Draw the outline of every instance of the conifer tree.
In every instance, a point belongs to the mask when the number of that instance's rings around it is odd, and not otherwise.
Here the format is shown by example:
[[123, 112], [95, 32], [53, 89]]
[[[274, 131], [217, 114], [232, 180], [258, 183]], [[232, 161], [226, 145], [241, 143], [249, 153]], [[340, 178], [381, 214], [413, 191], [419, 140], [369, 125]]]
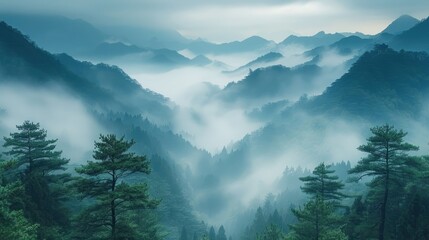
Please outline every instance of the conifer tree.
[[313, 200], [318, 198], [323, 201], [336, 201], [340, 200], [346, 196], [342, 193], [340, 191], [345, 185], [338, 180], [338, 176], [332, 174], [336, 171], [328, 169], [330, 168], [329, 164], [327, 167], [324, 163], [320, 163], [314, 170], [312, 176], [301, 177], [300, 180], [304, 182], [304, 186], [301, 188], [303, 192], [309, 194]]
[[209, 231], [209, 237], [208, 235], [209, 240], [216, 240], [216, 234], [215, 230], [213, 226], [212, 225]]
[[292, 209], [293, 214], [294, 214], [299, 222], [291, 226], [291, 239], [302, 240], [322, 240], [324, 236], [331, 234], [331, 231], [338, 228], [341, 222], [341, 220], [338, 215], [336, 215], [334, 211], [334, 207], [332, 203], [328, 203], [324, 201], [320, 198], [315, 198], [317, 199], [312, 199], [304, 205], [303, 209]]
[[22, 125], [17, 126], [18, 132], [11, 133], [9, 137], [4, 137], [5, 142], [3, 146], [11, 150], [4, 153], [8, 155], [14, 160], [14, 167], [9, 170], [8, 175], [11, 181], [16, 180], [22, 180], [26, 197], [23, 198], [23, 209], [25, 216], [35, 223], [39, 224], [38, 239], [56, 239], [60, 237], [59, 228], [66, 228], [68, 225], [68, 218], [66, 210], [63, 206], [63, 202], [68, 192], [65, 184], [70, 180], [70, 174], [64, 173], [65, 167], [69, 160], [61, 157], [62, 151], [55, 151], [57, 139], [51, 140], [47, 139], [47, 131], [40, 128], [39, 123], [34, 123], [26, 120]]
[[378, 240], [385, 240], [385, 225], [389, 200], [392, 196], [390, 191], [395, 187], [405, 184], [407, 177], [419, 164], [416, 158], [410, 157], [407, 153], [410, 151], [416, 151], [419, 147], [404, 142], [403, 138], [407, 135], [401, 130], [396, 130], [393, 126], [385, 125], [371, 128], [372, 136], [367, 139], [367, 144], [358, 147], [359, 150], [368, 154], [368, 155], [360, 160], [356, 166], [348, 172], [352, 174], [360, 174], [356, 179], [357, 181], [366, 176], [373, 177], [369, 185], [374, 194], [373, 195], [380, 207], [378, 222]]
[[[1, 239], [14, 239], [37, 240], [37, 233], [38, 225], [30, 223], [25, 217], [22, 210], [13, 210], [11, 207], [18, 198], [24, 194], [24, 187], [20, 181], [16, 181], [11, 183], [6, 183], [0, 180], [0, 235]], [[0, 175], [2, 178], [6, 168], [14, 163], [10, 161], [4, 161], [0, 160]]]
[[303, 177], [299, 179], [304, 182], [304, 186], [300, 189], [311, 196], [310, 201], [306, 203], [302, 209], [292, 209], [292, 212], [299, 222], [291, 226], [292, 232], [289, 236], [293, 239], [302, 240], [321, 240], [332, 234], [332, 230], [338, 228], [341, 222], [340, 217], [335, 212], [336, 208], [338, 208], [338, 203], [345, 195], [340, 192], [344, 185], [339, 181], [337, 176], [333, 175], [334, 171], [329, 169], [323, 162], [314, 169], [312, 176]]
[[226, 233], [225, 235], [225, 230], [223, 226], [224, 225], [221, 225], [218, 231], [218, 233], [216, 239], [217, 240], [227, 240]]
[[45, 176], [47, 180], [54, 177], [50, 173], [60, 170], [65, 170], [65, 165], [70, 161], [61, 157], [61, 151], [55, 151], [57, 139], [50, 140], [46, 139], [47, 135], [47, 131], [40, 128], [40, 124], [26, 121], [21, 125], [16, 126], [19, 132], [11, 133], [9, 137], [4, 137], [5, 142], [3, 146], [11, 148], [11, 150], [4, 152], [18, 162], [16, 164], [17, 169], [23, 169], [25, 174], [27, 177], [34, 174]]
[[271, 224], [270, 224], [263, 233], [256, 239], [259, 240], [282, 240], [284, 239], [284, 235], [277, 225]]
[[[159, 201], [151, 199], [148, 193], [148, 187], [146, 183], [133, 184], [127, 183], [127, 177], [134, 174], [150, 174], [149, 162], [145, 156], [139, 156], [128, 151], [134, 143], [134, 140], [128, 141], [122, 137], [118, 139], [115, 135], [110, 134], [108, 135], [100, 135], [100, 141], [95, 143], [95, 148], [93, 156], [95, 161], [90, 161], [85, 165], [75, 170], [83, 176], [76, 184], [77, 189], [84, 197], [92, 199], [94, 203], [83, 211], [79, 218], [79, 226], [82, 233], [90, 233], [92, 239], [109, 239], [113, 240], [124, 239], [133, 239], [141, 235], [133, 222], [133, 213], [140, 209], [153, 209], [158, 205]], [[90, 239], [87, 235], [83, 239]]]

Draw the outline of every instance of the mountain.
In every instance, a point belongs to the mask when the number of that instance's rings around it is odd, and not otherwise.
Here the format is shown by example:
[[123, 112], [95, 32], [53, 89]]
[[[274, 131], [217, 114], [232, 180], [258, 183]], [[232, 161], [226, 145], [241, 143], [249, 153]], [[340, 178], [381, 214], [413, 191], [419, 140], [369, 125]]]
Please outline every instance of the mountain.
[[84, 55], [96, 56], [99, 58], [103, 59], [115, 57], [122, 56], [130, 54], [142, 52], [146, 50], [135, 45], [131, 45], [125, 44], [122, 42], [114, 42], [112, 43], [105, 42], [98, 44], [93, 50], [88, 53]]
[[205, 66], [212, 63], [212, 60], [211, 60], [205, 56], [203, 55], [199, 55], [195, 57], [191, 60], [192, 65], [201, 66]]
[[268, 49], [276, 44], [272, 41], [270, 41], [258, 36], [253, 36], [241, 41], [237, 41], [226, 43], [216, 44], [201, 40], [194, 41], [187, 45], [187, 49], [191, 51], [196, 54], [227, 54], [245, 52], [260, 51], [266, 49]]
[[59, 84], [74, 94], [88, 102], [103, 109], [107, 106], [113, 109], [118, 109], [125, 106], [113, 100], [107, 92], [85, 79], [80, 77], [66, 69], [63, 65], [58, 62], [53, 55], [39, 48], [26, 37], [17, 30], [11, 27], [4, 22], [0, 22], [0, 52], [2, 53], [0, 57], [0, 73], [3, 77], [0, 81], [5, 82], [9, 82], [19, 84], [28, 84], [35, 87], [40, 86], [45, 86], [55, 84]]
[[234, 72], [239, 71], [244, 69], [246, 70], [250, 68], [257, 68], [262, 67], [259, 65], [271, 63], [283, 58], [283, 55], [280, 53], [274, 52], [270, 52], [266, 54], [262, 56], [261, 56], [250, 62], [230, 72]]
[[416, 25], [410, 29], [396, 36], [392, 40], [389, 44], [396, 49], [402, 49], [414, 51], [424, 51], [429, 52], [429, 18], [427, 18]]
[[146, 113], [148, 118], [159, 120], [171, 117], [172, 111], [167, 100], [162, 97], [142, 88], [138, 83], [127, 75], [119, 68], [103, 64], [93, 65], [87, 62], [79, 62], [64, 54], [55, 56], [39, 48], [31, 42], [17, 30], [9, 26], [5, 22], [0, 22], [0, 50], [2, 54], [0, 58], [0, 72], [4, 78], [0, 81], [12, 83], [9, 79], [13, 79], [13, 83], [29, 85], [36, 87], [41, 87], [53, 85], [57, 85], [62, 87], [98, 110], [105, 111], [121, 111], [139, 114]]
[[306, 52], [305, 51], [305, 55], [315, 57], [319, 55], [321, 55], [329, 51], [334, 51], [339, 54], [344, 55], [348, 55], [352, 54], [356, 52], [359, 54], [364, 52], [371, 48], [375, 42], [374, 41], [373, 39], [363, 39], [357, 36], [348, 36], [350, 37], [345, 37], [328, 46], [323, 46], [315, 48]]
[[420, 22], [419, 20], [411, 16], [407, 15], [403, 15], [401, 16], [395, 20], [384, 29], [381, 33], [386, 33], [394, 35], [400, 34], [405, 31], [408, 30], [416, 25]]
[[309, 112], [318, 113], [329, 114], [333, 116], [340, 116], [340, 115], [364, 118], [376, 122], [390, 121], [399, 115], [414, 118], [418, 118], [425, 105], [424, 100], [428, 96], [429, 88], [429, 57], [427, 53], [405, 52], [397, 52], [393, 50], [385, 45], [377, 45], [373, 50], [362, 55], [349, 71], [349, 72], [336, 81], [321, 95], [314, 98], [301, 106]]
[[[184, 181], [186, 174], [182, 174], [188, 165], [189, 161], [202, 162], [207, 162], [211, 160], [211, 156], [205, 151], [197, 149], [179, 135], [175, 134], [167, 127], [160, 127], [151, 120], [156, 117], [167, 122], [172, 118], [171, 103], [164, 97], [144, 89], [134, 80], [117, 67], [104, 64], [94, 64], [87, 62], [80, 62], [65, 54], [54, 55], [39, 48], [19, 31], [11, 27], [4, 22], [0, 22], [0, 84], [9, 86], [13, 86], [18, 96], [23, 89], [29, 89], [36, 94], [53, 94], [56, 98], [48, 100], [61, 103], [66, 99], [72, 98], [85, 106], [84, 112], [89, 116], [76, 116], [76, 118], [85, 117], [90, 118], [96, 128], [135, 140], [136, 144], [134, 151], [140, 154], [148, 156], [151, 161], [152, 174], [148, 176], [153, 196], [163, 200], [157, 211], [161, 223], [171, 234], [165, 239], [177, 239], [179, 235], [178, 225], [184, 224], [190, 226], [190, 230], [202, 233], [206, 227], [194, 216], [186, 194], [188, 188]], [[7, 109], [13, 108], [15, 103], [11, 101], [3, 101], [0, 115], [8, 115]], [[85, 126], [69, 126], [55, 118], [54, 124], [60, 128], [72, 127], [78, 129]], [[91, 152], [87, 152], [85, 159], [73, 159], [70, 168], [75, 168], [76, 164], [86, 159], [90, 159]], [[24, 112], [21, 117], [31, 120], [32, 111]], [[35, 106], [40, 106], [41, 96], [34, 95]], [[63, 114], [60, 112], [50, 112], [46, 118]], [[0, 128], [3, 134], [6, 129], [5, 123], [1, 120]], [[38, 111], [36, 107], [32, 105], [28, 107], [33, 111]], [[72, 111], [76, 109], [66, 109], [63, 111]], [[41, 125], [47, 124], [41, 121]], [[2, 110], [5, 106], [6, 111]]]
[[[50, 52], [59, 53], [65, 53], [77, 57], [99, 61], [109, 60], [116, 57], [126, 57], [130, 55], [139, 55], [138, 58], [142, 63], [154, 65], [161, 65], [160, 67], [172, 68], [185, 65], [192, 65], [191, 61], [174, 50], [163, 48], [158, 49], [156, 48], [151, 49], [139, 47], [145, 46], [145, 42], [140, 44], [137, 37], [136, 42], [130, 41], [122, 41], [119, 39], [128, 39], [120, 36], [115, 36], [114, 33], [106, 33], [87, 22], [79, 19], [70, 19], [65, 17], [52, 15], [39, 15], [0, 13], [0, 20], [3, 20], [14, 27], [19, 29], [40, 47]], [[158, 33], [162, 35], [162, 31], [154, 31], [149, 34], [154, 34]], [[143, 32], [137, 32], [142, 36]], [[116, 39], [112, 42], [108, 39]], [[166, 33], [165, 35], [171, 35]]]
[[4, 21], [23, 32], [31, 39], [36, 42], [38, 46], [50, 52], [61, 53], [65, 52], [67, 53], [76, 55], [85, 53], [86, 51], [91, 50], [108, 38], [108, 35], [104, 33], [89, 23], [79, 19], [70, 19], [65, 17], [52, 15], [13, 14], [11, 13], [0, 13], [0, 20]]
[[153, 49], [159, 49], [166, 48], [171, 49], [176, 51], [185, 49], [187, 45], [193, 41], [188, 39], [187, 39], [178, 32], [174, 30], [158, 28], [147, 26], [126, 26], [118, 24], [114, 26], [100, 26], [99, 28], [103, 31], [110, 34], [115, 40], [132, 43], [139, 46], [146, 48]]
[[339, 33], [329, 34], [330, 33], [327, 34], [323, 31], [320, 32], [312, 36], [298, 36], [292, 35], [288, 37], [279, 44], [286, 45], [300, 45], [309, 48], [313, 48], [321, 46], [329, 45], [345, 37], [345, 36]]
[[277, 101], [281, 99], [297, 99], [306, 92], [304, 89], [310, 89], [314, 83], [315, 78], [322, 70], [316, 65], [305, 65], [292, 68], [285, 67], [281, 65], [276, 65], [270, 67], [262, 68], [252, 71], [241, 81], [229, 83], [219, 94], [218, 97], [224, 101], [230, 103], [244, 104], [250, 106], [259, 106], [269, 102]]
[[[361, 156], [356, 147], [364, 141], [367, 136], [368, 128], [375, 125], [388, 123], [393, 124], [398, 128], [413, 129], [414, 124], [427, 127], [429, 116], [427, 112], [427, 100], [429, 96], [429, 55], [425, 53], [409, 52], [397, 52], [384, 45], [378, 45], [372, 50], [362, 55], [349, 71], [330, 86], [323, 94], [310, 98], [303, 97], [300, 101], [292, 105], [280, 102], [273, 106], [274, 110], [269, 112], [283, 111], [272, 119], [265, 127], [247, 135], [240, 141], [231, 146], [229, 151], [223, 155], [216, 165], [210, 167], [211, 171], [207, 176], [214, 176], [214, 185], [206, 188], [215, 190], [220, 186], [230, 185], [243, 187], [262, 186], [269, 186], [259, 182], [261, 172], [265, 172], [267, 176], [280, 176], [287, 166], [292, 167], [312, 167], [321, 162], [332, 163], [344, 161], [357, 161]], [[256, 176], [257, 180], [246, 185], [249, 176]], [[336, 151], [326, 151], [327, 147], [335, 144]], [[227, 200], [234, 198], [226, 192], [223, 198]], [[289, 189], [295, 186], [283, 185], [283, 189]], [[417, 127], [417, 132], [423, 129]]]
[[101, 63], [96, 65], [89, 62], [80, 62], [65, 54], [60, 54], [55, 56], [58, 61], [70, 71], [82, 78], [87, 79], [93, 84], [101, 88], [112, 96], [117, 101], [127, 106], [126, 110], [130, 113], [141, 114], [152, 121], [158, 123], [168, 123], [167, 119], [171, 119], [173, 114], [170, 107], [174, 106], [170, 101], [162, 96], [142, 87], [137, 81], [131, 78], [124, 72], [120, 68]]

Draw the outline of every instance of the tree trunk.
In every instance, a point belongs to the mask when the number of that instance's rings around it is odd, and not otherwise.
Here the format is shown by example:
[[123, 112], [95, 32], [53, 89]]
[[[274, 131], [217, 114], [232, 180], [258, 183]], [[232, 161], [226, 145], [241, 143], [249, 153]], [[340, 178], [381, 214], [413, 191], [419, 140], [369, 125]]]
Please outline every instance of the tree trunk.
[[[115, 204], [115, 200], [114, 197], [111, 201], [111, 229], [111, 234], [112, 240], [116, 240], [116, 211]], [[116, 177], [115, 170], [113, 170], [112, 173], [112, 184], [111, 186], [112, 196], [115, 191], [116, 181]]]
[[386, 154], [385, 158], [386, 170], [385, 184], [384, 189], [384, 194], [382, 203], [381, 208], [381, 215], [379, 229], [379, 240], [384, 240], [385, 223], [386, 217], [386, 210], [388, 197], [389, 189], [389, 147], [387, 146]]

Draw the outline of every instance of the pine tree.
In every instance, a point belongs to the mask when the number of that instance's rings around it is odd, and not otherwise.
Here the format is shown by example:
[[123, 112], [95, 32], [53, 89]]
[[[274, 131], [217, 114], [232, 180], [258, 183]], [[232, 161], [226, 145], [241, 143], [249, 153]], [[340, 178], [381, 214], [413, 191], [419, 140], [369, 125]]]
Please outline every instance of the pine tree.
[[312, 176], [303, 177], [299, 179], [304, 182], [304, 186], [302, 187], [302, 191], [310, 195], [310, 201], [305, 204], [303, 209], [292, 209], [292, 213], [294, 214], [298, 221], [295, 225], [291, 226], [293, 239], [312, 240], [320, 240], [329, 235], [332, 234], [331, 230], [340, 227], [341, 219], [335, 212], [338, 207], [338, 203], [345, 195], [339, 191], [345, 186], [339, 181], [337, 176], [333, 175], [334, 171], [329, 169], [323, 162], [314, 169]]
[[24, 172], [27, 177], [33, 174], [36, 174], [44, 176], [48, 179], [54, 177], [50, 173], [60, 170], [65, 170], [65, 165], [70, 161], [61, 157], [61, 151], [54, 151], [57, 139], [51, 140], [47, 140], [47, 131], [43, 129], [40, 129], [40, 124], [26, 121], [21, 125], [16, 126], [19, 132], [11, 133], [9, 139], [8, 137], [4, 137], [5, 142], [3, 146], [13, 148], [9, 151], [4, 153], [12, 157], [17, 161], [16, 165], [18, 169], [24, 169]]
[[66, 173], [59, 173], [66, 169], [65, 165], [70, 161], [61, 157], [61, 151], [55, 151], [57, 139], [48, 140], [46, 130], [40, 128], [40, 124], [26, 121], [21, 125], [17, 126], [18, 132], [11, 133], [9, 137], [4, 137], [5, 142], [3, 146], [10, 149], [6, 154], [13, 158], [14, 162], [14, 168], [10, 169], [8, 174], [11, 181], [19, 179], [23, 182], [25, 195], [23, 207], [24, 214], [33, 222], [40, 225], [38, 236], [39, 239], [58, 239], [60, 236], [59, 229], [68, 227], [68, 218], [67, 213], [63, 205], [63, 201], [68, 193], [66, 184], [70, 179], [70, 175]]
[[323, 240], [327, 236], [331, 235], [333, 230], [337, 229], [341, 223], [341, 219], [336, 215], [334, 211], [334, 207], [332, 203], [328, 203], [324, 201], [320, 198], [315, 198], [317, 199], [312, 199], [304, 205], [304, 208], [300, 209], [292, 209], [293, 214], [294, 214], [299, 222], [291, 226], [292, 231], [289, 235], [290, 239], [303, 240]]
[[[20, 199], [24, 193], [24, 187], [20, 181], [16, 181], [12, 183], [8, 183], [0, 182], [0, 227], [0, 235], [1, 239], [14, 239], [37, 240], [37, 230], [39, 226], [28, 221], [21, 210], [13, 210], [11, 207], [15, 201]], [[3, 177], [6, 167], [14, 164], [9, 161], [4, 161], [0, 160], [0, 176]]]
[[218, 232], [216, 240], [227, 240], [226, 233], [225, 235], [225, 230], [223, 226], [224, 225], [221, 225], [218, 231]]
[[282, 240], [284, 239], [284, 235], [280, 228], [276, 225], [272, 224], [270, 224], [263, 233], [256, 239], [259, 240]]
[[150, 198], [148, 192], [148, 187], [146, 183], [132, 184], [127, 183], [127, 177], [133, 174], [150, 174], [149, 162], [146, 157], [137, 155], [129, 152], [130, 147], [134, 144], [133, 140], [130, 141], [124, 140], [124, 137], [118, 139], [115, 135], [100, 135], [100, 142], [95, 142], [95, 148], [93, 156], [95, 161], [90, 161], [85, 165], [75, 170], [85, 177], [80, 179], [76, 184], [77, 189], [84, 197], [92, 199], [94, 203], [83, 211], [79, 218], [79, 224], [81, 232], [91, 234], [93, 239], [132, 239], [141, 235], [132, 220], [135, 215], [135, 210], [142, 209], [152, 209], [156, 207], [159, 202]]
[[350, 174], [361, 174], [355, 179], [358, 180], [366, 176], [372, 177], [370, 184], [371, 191], [375, 192], [374, 197], [380, 205], [380, 209], [378, 223], [378, 239], [381, 240], [385, 239], [385, 227], [389, 199], [392, 197], [390, 192], [393, 188], [404, 184], [409, 173], [418, 166], [418, 161], [413, 157], [408, 156], [407, 152], [418, 150], [418, 147], [404, 142], [403, 138], [407, 135], [401, 130], [396, 130], [393, 126], [387, 125], [371, 128], [372, 136], [367, 139], [367, 144], [358, 147], [359, 150], [368, 154], [366, 157], [361, 159], [356, 166], [349, 171]]
[[209, 231], [209, 240], [216, 240], [216, 234], [213, 226], [212, 225]]
[[312, 176], [301, 177], [300, 180], [304, 182], [304, 186], [301, 188], [303, 192], [309, 194], [312, 199], [320, 198], [323, 201], [336, 201], [340, 200], [346, 196], [339, 191], [344, 187], [344, 184], [338, 181], [338, 176], [332, 174], [336, 171], [328, 169], [332, 166], [326, 166], [323, 162], [314, 169]]

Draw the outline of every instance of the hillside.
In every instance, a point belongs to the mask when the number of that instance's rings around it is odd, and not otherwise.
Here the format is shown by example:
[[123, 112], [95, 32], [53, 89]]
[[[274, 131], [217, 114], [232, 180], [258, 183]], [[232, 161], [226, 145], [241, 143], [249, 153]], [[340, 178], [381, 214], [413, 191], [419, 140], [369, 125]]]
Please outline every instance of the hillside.
[[398, 114], [409, 117], [414, 118], [418, 117], [424, 105], [424, 100], [429, 89], [429, 57], [426, 53], [403, 52], [397, 52], [389, 48], [385, 45], [377, 45], [373, 50], [364, 54], [353, 66], [348, 73], [333, 83], [322, 95], [318, 96], [306, 103], [303, 103], [303, 108], [310, 112], [337, 115], [346, 115], [356, 117], [361, 117], [369, 120], [382, 121], [386, 121]]
[[403, 49], [411, 51], [424, 51], [429, 52], [429, 18], [425, 19], [410, 29], [400, 34], [393, 39], [389, 44], [396, 49]]
[[394, 35], [400, 34], [405, 31], [408, 30], [416, 25], [420, 22], [419, 20], [411, 16], [407, 15], [403, 15], [396, 19], [384, 29], [381, 33], [386, 33]]
[[221, 92], [218, 97], [228, 103], [234, 103], [248, 105], [259, 105], [283, 99], [287, 99], [291, 100], [299, 98], [301, 95], [305, 94], [306, 90], [311, 89], [315, 79], [321, 71], [320, 67], [311, 64], [309, 65], [304, 65], [293, 68], [290, 68], [279, 65], [264, 68], [260, 68], [250, 72], [244, 79], [237, 82], [229, 83]]

